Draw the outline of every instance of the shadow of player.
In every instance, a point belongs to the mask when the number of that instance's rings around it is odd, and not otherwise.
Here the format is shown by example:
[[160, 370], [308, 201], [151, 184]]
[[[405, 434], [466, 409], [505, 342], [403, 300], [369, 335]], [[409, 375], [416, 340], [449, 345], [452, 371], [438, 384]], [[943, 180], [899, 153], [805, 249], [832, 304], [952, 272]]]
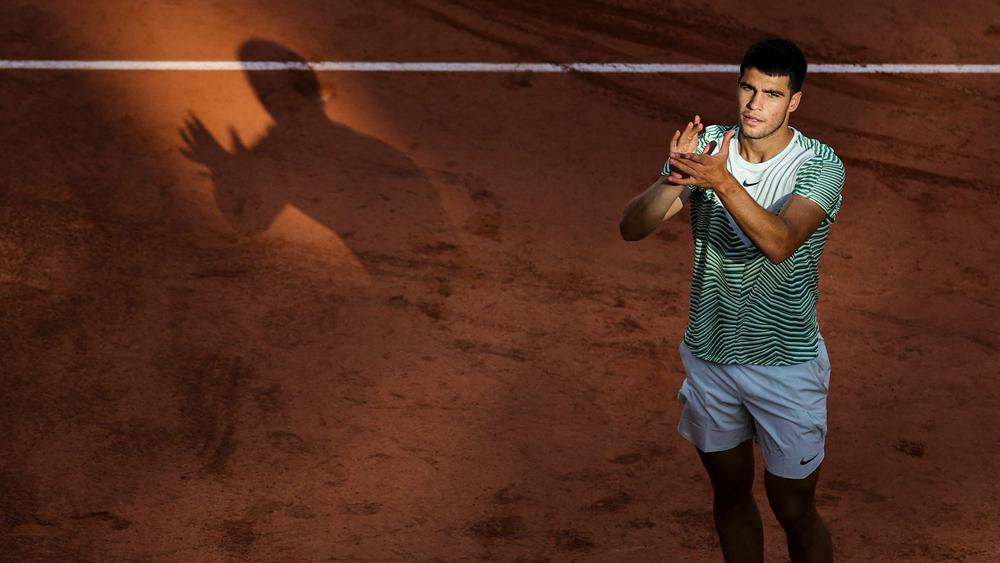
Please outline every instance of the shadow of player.
[[279, 44], [255, 39], [240, 46], [240, 61], [282, 61], [302, 64], [302, 70], [264, 71], [246, 70], [246, 76], [258, 98], [274, 122], [261, 139], [248, 147], [230, 127], [232, 149], [227, 151], [194, 114], [179, 131], [185, 146], [180, 149], [187, 158], [208, 168], [213, 184], [216, 204], [234, 231], [251, 238], [265, 232], [286, 205], [292, 205], [336, 234], [370, 273], [381, 264], [392, 263], [411, 255], [448, 255], [457, 251], [453, 231], [433, 187], [409, 157], [383, 141], [330, 120], [324, 112], [319, 81], [300, 56]]

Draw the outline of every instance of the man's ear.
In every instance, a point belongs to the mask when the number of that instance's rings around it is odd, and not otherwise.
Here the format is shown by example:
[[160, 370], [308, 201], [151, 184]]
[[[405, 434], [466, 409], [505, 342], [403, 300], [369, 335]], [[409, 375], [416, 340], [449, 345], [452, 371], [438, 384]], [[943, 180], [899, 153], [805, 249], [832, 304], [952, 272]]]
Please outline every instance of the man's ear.
[[802, 95], [802, 90], [792, 95], [790, 99], [790, 103], [789, 105], [788, 112], [792, 112], [796, 110], [800, 102]]

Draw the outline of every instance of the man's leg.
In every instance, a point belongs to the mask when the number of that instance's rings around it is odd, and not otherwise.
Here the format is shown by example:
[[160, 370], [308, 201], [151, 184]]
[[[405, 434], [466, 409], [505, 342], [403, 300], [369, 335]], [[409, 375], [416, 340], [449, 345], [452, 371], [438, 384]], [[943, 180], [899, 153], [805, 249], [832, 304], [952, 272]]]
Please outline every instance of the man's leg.
[[714, 494], [713, 510], [715, 524], [726, 563], [761, 563], [763, 559], [763, 533], [760, 515], [752, 493], [754, 474], [754, 454], [751, 439], [734, 448], [720, 452], [706, 453], [698, 450], [703, 464], [709, 474]]
[[815, 508], [815, 490], [820, 472], [821, 465], [804, 479], [788, 479], [776, 476], [765, 470], [765, 485], [770, 505], [777, 519], [786, 533], [789, 555], [793, 563], [833, 563], [833, 550], [829, 532]]

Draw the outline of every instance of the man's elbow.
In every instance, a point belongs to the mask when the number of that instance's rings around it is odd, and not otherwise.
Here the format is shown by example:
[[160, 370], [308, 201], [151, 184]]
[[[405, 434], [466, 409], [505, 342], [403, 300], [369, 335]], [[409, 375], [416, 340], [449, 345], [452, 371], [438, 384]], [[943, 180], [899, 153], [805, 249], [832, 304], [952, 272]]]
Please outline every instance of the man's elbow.
[[786, 226], [785, 231], [779, 236], [769, 241], [766, 248], [760, 246], [763, 253], [772, 264], [779, 265], [796, 253], [802, 242], [796, 240], [793, 232]]
[[772, 264], [776, 265], [780, 264], [792, 256], [796, 252], [797, 248], [790, 248], [786, 246], [766, 251], [764, 253], [766, 257]]
[[791, 255], [782, 253], [783, 254], [775, 254], [764, 254], [770, 262], [775, 265], [779, 265], [787, 259]]

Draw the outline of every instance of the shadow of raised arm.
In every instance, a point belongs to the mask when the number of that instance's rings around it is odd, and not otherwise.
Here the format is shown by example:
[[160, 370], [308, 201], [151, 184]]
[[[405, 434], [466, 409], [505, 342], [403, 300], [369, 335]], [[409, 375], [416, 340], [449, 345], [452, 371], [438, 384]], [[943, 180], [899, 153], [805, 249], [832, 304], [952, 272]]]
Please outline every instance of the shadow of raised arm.
[[262, 165], [250, 150], [246, 148], [236, 131], [230, 126], [232, 152], [224, 148], [196, 115], [190, 114], [184, 125], [178, 130], [184, 145], [178, 150], [188, 159], [207, 168], [207, 175], [213, 180], [215, 203], [232, 228], [242, 234], [251, 236], [265, 232], [286, 203], [271, 186], [266, 185], [255, 171]]

